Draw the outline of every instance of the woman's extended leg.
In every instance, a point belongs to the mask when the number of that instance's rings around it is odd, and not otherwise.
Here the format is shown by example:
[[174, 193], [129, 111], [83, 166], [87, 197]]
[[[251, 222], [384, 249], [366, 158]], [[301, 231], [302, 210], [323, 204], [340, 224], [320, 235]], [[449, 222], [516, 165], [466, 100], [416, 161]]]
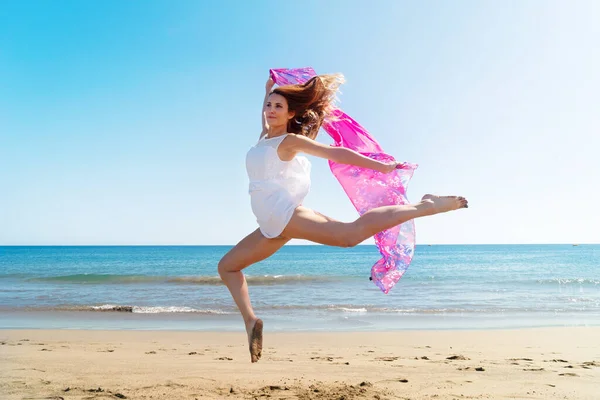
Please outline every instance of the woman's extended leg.
[[351, 247], [384, 230], [398, 225], [412, 219], [468, 207], [467, 200], [462, 197], [454, 196], [443, 196], [425, 195], [419, 203], [415, 204], [378, 207], [367, 212], [353, 222], [348, 223], [340, 222], [307, 208], [301, 206], [296, 209], [292, 218], [282, 233], [284, 237], [303, 239], [327, 245], [342, 247]]
[[249, 340], [251, 357], [251, 361], [255, 362], [259, 360], [261, 356], [262, 346], [262, 322], [256, 316], [252, 308], [246, 280], [241, 270], [272, 255], [291, 239], [281, 237], [272, 239], [268, 239], [263, 236], [258, 228], [242, 240], [227, 253], [223, 256], [218, 265], [218, 271], [223, 281], [228, 288], [243, 317]]

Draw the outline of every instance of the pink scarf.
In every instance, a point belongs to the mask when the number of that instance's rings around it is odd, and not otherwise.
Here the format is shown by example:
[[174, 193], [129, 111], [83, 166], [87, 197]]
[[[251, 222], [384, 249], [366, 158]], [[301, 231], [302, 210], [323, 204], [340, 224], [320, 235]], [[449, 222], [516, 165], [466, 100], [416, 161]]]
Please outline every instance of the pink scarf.
[[[406, 187], [418, 165], [405, 163], [393, 172], [386, 174], [373, 170], [328, 161], [331, 169], [360, 215], [374, 208], [389, 205], [400, 205], [409, 203], [406, 197]], [[374, 236], [376, 245], [383, 257], [371, 268], [371, 279], [386, 295], [403, 275], [412, 260], [415, 244], [415, 232], [414, 223], [412, 220], [378, 233]], [[368, 157], [384, 162], [394, 161], [394, 158], [384, 153], [379, 145], [362, 126], [341, 110], [337, 109], [333, 113], [335, 120], [323, 122], [323, 128], [335, 141], [335, 146], [348, 148]], [[271, 69], [270, 74], [277, 85], [283, 85], [303, 83], [317, 74], [311, 67], [295, 69]]]

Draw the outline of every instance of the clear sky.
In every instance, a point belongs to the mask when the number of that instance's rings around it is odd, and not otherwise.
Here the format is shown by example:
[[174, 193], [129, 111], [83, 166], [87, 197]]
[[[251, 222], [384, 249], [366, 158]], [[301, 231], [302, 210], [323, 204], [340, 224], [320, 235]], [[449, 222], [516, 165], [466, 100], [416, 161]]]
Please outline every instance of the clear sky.
[[[420, 164], [407, 191], [413, 202], [426, 193], [465, 195], [471, 203], [468, 210], [417, 220], [417, 242], [424, 244], [528, 243], [600, 243], [600, 23], [600, 2], [594, 1], [275, 1], [3, 1], [0, 10], [0, 244], [234, 244], [257, 227], [247, 193], [245, 153], [259, 137], [262, 99], [269, 68], [313, 66], [318, 73], [342, 72], [347, 80], [340, 96], [342, 108], [370, 131], [388, 153], [401, 160]], [[324, 161], [313, 157], [313, 186], [304, 204], [337, 219], [350, 221], [358, 216]], [[332, 143], [323, 131], [318, 140]]]

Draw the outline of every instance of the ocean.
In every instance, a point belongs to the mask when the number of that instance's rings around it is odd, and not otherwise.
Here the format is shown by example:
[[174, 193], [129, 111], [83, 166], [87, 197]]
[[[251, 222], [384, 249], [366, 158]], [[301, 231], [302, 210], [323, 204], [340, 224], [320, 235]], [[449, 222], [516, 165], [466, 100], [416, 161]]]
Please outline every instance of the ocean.
[[[380, 257], [374, 245], [364, 245], [346, 249], [323, 246], [286, 246], [271, 257], [246, 269], [253, 306], [269, 331], [373, 331], [415, 329], [495, 329], [558, 326], [600, 326], [600, 245], [569, 245], [418, 245], [410, 268], [388, 295], [383, 294], [369, 279], [371, 267]], [[0, 329], [97, 329], [243, 331], [243, 323], [226, 287], [221, 282], [217, 273], [217, 262], [232, 246], [2, 246], [0, 250]]]

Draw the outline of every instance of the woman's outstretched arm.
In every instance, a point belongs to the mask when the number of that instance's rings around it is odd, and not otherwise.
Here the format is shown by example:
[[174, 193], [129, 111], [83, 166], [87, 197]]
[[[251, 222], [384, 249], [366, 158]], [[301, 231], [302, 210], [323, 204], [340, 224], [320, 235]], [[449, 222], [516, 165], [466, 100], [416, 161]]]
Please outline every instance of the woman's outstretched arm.
[[265, 85], [265, 89], [266, 91], [265, 95], [261, 112], [262, 130], [259, 139], [266, 135], [268, 130], [268, 123], [267, 123], [264, 111], [267, 103], [270, 92], [275, 83], [274, 83], [273, 79], [269, 76], [269, 78], [266, 83]]
[[290, 135], [280, 144], [280, 150], [291, 158], [296, 154], [300, 152], [327, 159], [339, 163], [353, 165], [364, 168], [372, 169], [384, 173], [388, 173], [393, 171], [399, 163], [385, 163], [369, 158], [349, 149], [341, 147], [333, 147], [325, 145], [301, 135]]

